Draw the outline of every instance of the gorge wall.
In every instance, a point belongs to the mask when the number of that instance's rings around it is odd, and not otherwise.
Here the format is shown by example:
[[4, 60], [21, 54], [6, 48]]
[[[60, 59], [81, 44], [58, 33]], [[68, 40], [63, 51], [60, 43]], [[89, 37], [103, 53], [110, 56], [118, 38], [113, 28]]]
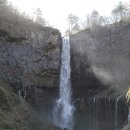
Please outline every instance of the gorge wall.
[[50, 111], [52, 111], [52, 107], [56, 96], [58, 91], [59, 77], [60, 73], [61, 45], [62, 41], [60, 32], [58, 30], [51, 27], [43, 27], [39, 22], [39, 24], [35, 22], [30, 18], [24, 14], [20, 13], [17, 9], [12, 7], [7, 1], [1, 1], [0, 4], [0, 129], [5, 130], [5, 129], [14, 130], [56, 130], [61, 129], [51, 124], [49, 116], [51, 115]]
[[72, 70], [71, 77], [73, 92], [74, 103], [76, 108], [75, 113], [75, 129], [80, 130], [97, 130], [112, 129], [110, 130], [122, 129], [128, 122], [128, 105], [126, 105], [124, 98], [130, 84], [129, 78], [130, 76], [130, 60], [129, 62], [130, 56], [130, 36], [129, 38], [130, 32], [130, 24], [126, 22], [120, 22], [122, 23], [117, 23], [107, 26], [96, 26], [82, 31], [76, 34], [70, 35], [71, 51], [71, 64]]
[[[122, 23], [117, 23], [107, 26], [96, 26], [92, 28], [89, 28], [76, 34], [70, 36], [71, 41], [72, 57], [72, 62], [73, 60], [72, 67], [72, 84], [74, 87], [77, 86], [77, 90], [74, 90], [78, 92], [79, 93], [83, 88], [83, 94], [86, 90], [86, 94], [95, 92], [98, 93], [107, 87], [108, 91], [103, 94], [110, 95], [124, 95], [128, 89], [130, 83], [129, 79], [130, 75], [130, 66], [129, 68], [130, 60], [129, 62], [130, 56], [130, 45], [129, 43], [130, 39], [129, 34], [130, 36], [130, 24], [126, 22], [120, 22]], [[116, 91], [115, 93], [113, 92]]]
[[59, 81], [60, 67], [61, 45], [62, 41], [60, 32], [56, 29], [54, 29], [50, 27], [44, 27], [39, 24], [33, 22], [33, 21], [23, 17], [12, 13], [10, 15], [9, 12], [5, 15], [0, 15], [1, 22], [0, 23], [0, 80], [4, 81], [10, 84], [14, 90], [14, 92], [18, 94], [19, 95], [23, 96], [26, 94], [25, 100], [26, 100], [31, 104], [33, 105], [35, 109], [39, 112], [42, 117], [42, 115], [46, 116], [47, 111], [50, 111], [51, 106], [52, 106], [58, 91], [57, 92]]
[[16, 37], [15, 35], [13, 36], [9, 39], [13, 41], [8, 41], [6, 38], [8, 33], [11, 33], [6, 30], [2, 29], [0, 31], [2, 32], [0, 33], [5, 32], [5, 36], [1, 36], [0, 43], [0, 53], [1, 51], [0, 58], [0, 66], [1, 64], [0, 72], [0, 76], [2, 79], [6, 79], [9, 83], [13, 85], [13, 84], [17, 85], [21, 84], [24, 86], [33, 86], [31, 85], [48, 87], [50, 88], [57, 87], [58, 82], [57, 81], [59, 73], [60, 61], [60, 45], [61, 41], [60, 38], [60, 34], [58, 30], [54, 30], [50, 28], [44, 28], [40, 30], [35, 32], [27, 32], [31, 34], [27, 35], [26, 33], [24, 37], [20, 35]]
[[[10, 84], [13, 90], [19, 97], [9, 90], [8, 94], [15, 95], [14, 101], [20, 98], [25, 96], [25, 100], [28, 101], [44, 120], [45, 117], [50, 123], [52, 120], [52, 111], [55, 101], [58, 96], [59, 84], [60, 69], [61, 55], [61, 49], [62, 41], [60, 32], [56, 29], [49, 27], [44, 27], [40, 25], [33, 22], [33, 21], [14, 14], [9, 14], [9, 11], [5, 16], [0, 14], [0, 80], [1, 80]], [[119, 24], [101, 27], [96, 27], [82, 31], [74, 35], [70, 35], [71, 53], [71, 80], [73, 92], [72, 98], [75, 105], [77, 105], [75, 110], [79, 116], [82, 116], [82, 113], [88, 114], [86, 110], [83, 110], [87, 108], [91, 109], [93, 103], [94, 104], [93, 96], [98, 94], [103, 97], [101, 100], [97, 98], [96, 101], [98, 101], [100, 106], [106, 102], [104, 96], [117, 96], [125, 94], [130, 83], [129, 81], [130, 71], [129, 65], [130, 51], [130, 43], [129, 45], [130, 37], [130, 25], [127, 23], [122, 23], [121, 25]], [[26, 107], [29, 108], [28, 105], [24, 105], [22, 110], [23, 115], [28, 115], [28, 112], [32, 110], [30, 109], [26, 111]], [[14, 112], [13, 105], [17, 102], [12, 102], [10, 109]], [[29, 115], [30, 124], [32, 123], [30, 118], [37, 118], [37, 116], [32, 117], [30, 116], [34, 111]], [[82, 106], [82, 103], [85, 104], [84, 108], [80, 110], [79, 106]], [[59, 128], [51, 126], [50, 130], [53, 129], [59, 129]], [[18, 113], [22, 112], [16, 106], [15, 110], [19, 110]], [[28, 126], [25, 130], [30, 128], [34, 126], [29, 127], [29, 124], [25, 124]], [[0, 99], [5, 100], [2, 95], [0, 95]], [[123, 103], [121, 110], [126, 107]], [[0, 111], [2, 111], [3, 106], [0, 106]], [[89, 97], [92, 97], [91, 101], [89, 103]], [[45, 126], [40, 126], [39, 130], [44, 127]], [[7, 104], [11, 101], [7, 99]], [[21, 103], [24, 99], [20, 99]], [[85, 99], [85, 103], [81, 101]], [[38, 120], [38, 124], [42, 120]], [[24, 122], [24, 117], [21, 122]], [[50, 129], [47, 126], [46, 128], [48, 130]], [[16, 120], [18, 118], [16, 113]], [[12, 123], [17, 124], [15, 121]], [[77, 121], [81, 118], [77, 118]], [[7, 97], [9, 96], [3, 95]], [[79, 114], [78, 112], [82, 112]], [[0, 119], [2, 119], [1, 115]], [[124, 116], [124, 120], [126, 119]]]

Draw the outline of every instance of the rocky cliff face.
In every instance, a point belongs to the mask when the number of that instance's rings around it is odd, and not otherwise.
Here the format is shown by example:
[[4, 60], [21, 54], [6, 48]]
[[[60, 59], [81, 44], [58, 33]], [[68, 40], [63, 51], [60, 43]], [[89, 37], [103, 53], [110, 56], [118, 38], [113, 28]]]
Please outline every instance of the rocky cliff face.
[[71, 83], [73, 91], [73, 97], [77, 99], [78, 98], [80, 98], [86, 96], [90, 96], [94, 95], [93, 96], [98, 93], [101, 89], [105, 89], [107, 86], [107, 85], [102, 83], [95, 75], [92, 71], [90, 61], [89, 61], [87, 56], [82, 54], [78, 50], [73, 48], [73, 44], [72, 47], [71, 52]]
[[[130, 39], [129, 34], [130, 36], [130, 28], [129, 23], [118, 23], [113, 25], [102, 27], [96, 27], [84, 30], [70, 37], [71, 41], [72, 53], [72, 59], [74, 63], [73, 65], [72, 63], [72, 69], [74, 68], [74, 71], [72, 70], [72, 84], [77, 85], [75, 84], [79, 84], [79, 90], [80, 90], [81, 85], [84, 89], [83, 93], [86, 89], [86, 93], [88, 92], [86, 88], [90, 88], [93, 92], [92, 88], [98, 88], [95, 90], [98, 90], [101, 85], [104, 89], [104, 85], [107, 86], [111, 86], [111, 90], [108, 93], [111, 95], [115, 90], [119, 91], [115, 94], [119, 95], [121, 94], [125, 94], [127, 90], [130, 83], [129, 80], [130, 72], [129, 74], [130, 66], [129, 68], [130, 61], [129, 63], [130, 53], [130, 45], [129, 43]], [[79, 83], [79, 80], [73, 80], [77, 77], [81, 82]]]
[[[59, 82], [61, 51], [61, 45], [62, 41], [60, 32], [58, 30], [51, 27], [44, 27], [37, 23], [32, 20], [23, 14], [20, 13], [15, 9], [4, 1], [0, 4], [0, 80], [10, 84], [14, 91], [19, 97], [14, 98], [9, 94], [15, 94], [9, 90], [8, 93], [10, 99], [15, 100], [20, 97], [24, 99], [30, 103], [40, 115], [43, 119], [43, 121], [39, 120], [39, 116], [33, 115], [32, 109], [24, 102], [24, 105], [20, 99], [20, 102], [17, 106], [17, 102], [8, 100], [6, 105], [10, 104], [9, 108], [9, 112], [1, 110], [6, 104], [5, 100], [6, 94], [1, 97], [0, 94], [0, 102], [3, 98], [3, 100], [0, 104], [0, 128], [5, 129], [29, 130], [29, 129], [33, 130], [34, 129], [40, 130], [44, 129], [48, 130], [59, 129], [49, 125], [44, 121], [44, 119], [48, 119], [50, 121], [49, 115], [51, 110], [52, 113], [53, 103], [58, 91], [57, 92]], [[2, 118], [1, 113], [4, 114], [5, 121], [1, 122]], [[1, 89], [5, 86], [0, 86], [0, 93]], [[44, 123], [45, 127], [42, 125]], [[7, 127], [3, 125], [7, 125]]]
[[10, 37], [10, 40], [8, 40], [8, 33], [12, 33], [2, 29], [1, 32], [4, 31], [6, 34], [5, 35], [0, 37], [0, 67], [0, 78], [7, 80], [9, 83], [17, 85], [22, 85], [23, 87], [32, 86], [41, 86], [50, 88], [57, 87], [58, 83], [59, 72], [60, 62], [60, 47], [61, 45], [60, 34], [58, 31], [51, 28], [44, 28], [40, 30], [35, 32], [30, 32], [30, 36], [26, 35], [25, 36], [23, 40], [23, 36], [18, 35], [20, 36], [15, 37], [15, 35]]
[[10, 84], [13, 88], [15, 92], [16, 93], [20, 95], [33, 105], [38, 112], [39, 112], [41, 116], [43, 115], [47, 117], [46, 113], [49, 113], [51, 107], [52, 110], [53, 101], [54, 102], [59, 82], [60, 67], [61, 45], [62, 42], [60, 32], [56, 29], [54, 29], [50, 27], [43, 27], [37, 24], [27, 20], [20, 17], [22, 21], [17, 21], [16, 19], [12, 20], [12, 22], [7, 21], [5, 22], [1, 22], [0, 27], [0, 80], [4, 80]]

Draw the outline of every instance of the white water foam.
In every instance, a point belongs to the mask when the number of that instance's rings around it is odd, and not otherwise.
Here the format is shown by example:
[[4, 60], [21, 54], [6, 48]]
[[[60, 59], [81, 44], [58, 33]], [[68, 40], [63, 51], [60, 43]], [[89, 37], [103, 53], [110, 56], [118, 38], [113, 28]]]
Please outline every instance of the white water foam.
[[71, 101], [71, 96], [72, 92], [71, 90], [70, 75], [71, 71], [70, 62], [70, 47], [69, 38], [67, 37], [65, 38], [63, 38], [62, 53], [61, 69], [60, 80], [60, 96], [58, 100], [57, 99], [56, 104], [54, 110], [54, 124], [62, 128], [67, 128], [68, 130], [72, 130], [73, 128], [74, 122], [73, 124], [73, 119], [74, 107]]

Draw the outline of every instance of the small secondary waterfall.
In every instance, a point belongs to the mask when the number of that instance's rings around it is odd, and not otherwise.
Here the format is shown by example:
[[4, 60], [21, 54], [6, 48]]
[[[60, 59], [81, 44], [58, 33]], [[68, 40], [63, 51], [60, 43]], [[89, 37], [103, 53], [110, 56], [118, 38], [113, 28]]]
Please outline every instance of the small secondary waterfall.
[[118, 127], [118, 121], [117, 123], [118, 119], [118, 102], [121, 97], [120, 95], [116, 100], [115, 103], [115, 118], [114, 116], [115, 120], [114, 119], [115, 123], [114, 121], [114, 127], [115, 129], [113, 130], [119, 130], [117, 129]]
[[71, 102], [71, 94], [72, 94], [71, 90], [70, 75], [71, 71], [70, 62], [70, 47], [69, 38], [67, 37], [65, 38], [63, 38], [62, 53], [61, 67], [60, 82], [60, 96], [58, 100], [57, 99], [56, 104], [54, 110], [54, 124], [62, 128], [67, 128], [68, 130], [72, 130], [73, 128], [73, 117], [74, 107], [72, 103]]
[[128, 108], [123, 99], [121, 96], [117, 97], [105, 97], [95, 96], [93, 97], [85, 97], [81, 99], [76, 102], [75, 101], [76, 110], [75, 114], [78, 114], [76, 115], [75, 116], [75, 123], [74, 130], [121, 130], [123, 126], [127, 123], [128, 117]]

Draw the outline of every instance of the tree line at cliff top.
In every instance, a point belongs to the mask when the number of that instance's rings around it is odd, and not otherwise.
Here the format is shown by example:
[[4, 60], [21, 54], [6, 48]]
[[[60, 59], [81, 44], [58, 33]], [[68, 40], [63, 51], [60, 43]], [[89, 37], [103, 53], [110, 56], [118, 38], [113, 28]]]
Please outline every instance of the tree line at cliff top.
[[24, 21], [24, 20], [27, 21], [28, 19], [28, 23], [30, 21], [34, 21], [32, 22], [42, 25], [40, 26], [44, 26], [48, 25], [48, 23], [43, 17], [43, 16], [42, 12], [40, 8], [33, 9], [32, 11], [32, 15], [31, 17], [24, 12], [20, 12], [18, 8], [14, 7], [10, 2], [7, 1], [9, 0], [0, 0], [0, 21], [5, 21], [3, 20], [12, 21], [14, 20], [15, 22], [17, 19], [17, 22], [21, 20]]
[[[67, 20], [68, 24], [68, 28], [65, 33], [67, 35], [73, 34], [85, 29], [97, 26], [104, 26], [109, 25], [115, 23], [120, 23], [124, 21], [129, 21], [130, 19], [130, 5], [127, 3], [125, 3], [119, 2], [112, 11], [111, 13], [111, 17], [103, 16], [100, 15], [97, 10], [93, 10], [91, 14], [87, 14], [85, 20], [86, 21], [81, 22], [80, 18], [72, 13], [68, 15]], [[20, 12], [16, 7], [12, 7], [14, 6], [6, 0], [0, 0], [0, 20], [1, 22], [5, 20], [12, 21], [17, 20], [17, 22], [20, 21], [20, 22], [26, 20], [24, 21], [30, 22], [30, 21], [38, 24], [42, 26], [50, 26], [48, 22], [44, 19], [43, 14], [40, 8], [37, 8], [32, 11], [32, 16], [28, 16], [25, 12]]]
[[105, 16], [101, 16], [98, 12], [97, 10], [93, 10], [91, 14], [87, 14], [85, 20], [86, 21], [81, 22], [80, 18], [73, 14], [72, 13], [68, 15], [67, 22], [68, 20], [68, 26], [69, 24], [68, 30], [65, 31], [66, 35], [68, 35], [73, 34], [85, 29], [97, 26], [104, 26], [109, 25], [114, 23], [118, 23], [125, 22], [130, 20], [130, 5], [127, 3], [125, 3], [119, 2], [111, 12], [111, 16], [109, 17]]

